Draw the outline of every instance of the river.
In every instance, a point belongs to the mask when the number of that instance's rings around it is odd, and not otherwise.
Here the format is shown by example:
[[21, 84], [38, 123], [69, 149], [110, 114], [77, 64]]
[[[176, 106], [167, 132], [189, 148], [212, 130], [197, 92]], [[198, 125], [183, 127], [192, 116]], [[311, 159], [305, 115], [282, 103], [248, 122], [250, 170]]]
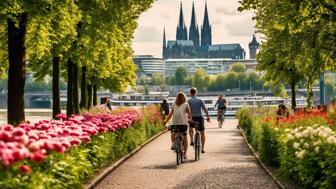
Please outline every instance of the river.
[[[48, 120], [52, 118], [52, 109], [25, 109], [25, 116], [26, 120], [28, 120], [33, 123], [36, 122], [40, 120], [46, 119]], [[8, 123], [7, 122], [7, 109], [0, 109], [0, 124]], [[65, 113], [65, 110], [62, 110], [62, 113]]]

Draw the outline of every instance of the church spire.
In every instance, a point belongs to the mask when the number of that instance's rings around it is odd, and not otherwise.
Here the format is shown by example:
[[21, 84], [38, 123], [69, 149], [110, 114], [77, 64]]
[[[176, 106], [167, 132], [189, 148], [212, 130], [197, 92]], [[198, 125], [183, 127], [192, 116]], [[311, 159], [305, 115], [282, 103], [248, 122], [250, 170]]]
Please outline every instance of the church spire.
[[201, 45], [203, 46], [207, 46], [212, 45], [212, 37], [211, 26], [209, 20], [207, 5], [207, 2], [205, 2], [205, 8], [203, 24], [201, 30]]
[[178, 27], [182, 28], [186, 26], [185, 25], [183, 13], [182, 2], [180, 4], [180, 12], [179, 19], [179, 23]]
[[210, 27], [208, 13], [207, 4], [207, 0], [205, 3], [205, 10], [204, 14], [203, 27]]
[[187, 29], [185, 25], [183, 13], [182, 1], [180, 4], [180, 8], [179, 23], [177, 27], [176, 40], [187, 40], [188, 38], [187, 33]]
[[199, 31], [197, 23], [196, 13], [195, 10], [194, 3], [193, 1], [192, 7], [192, 11], [191, 22], [189, 32], [189, 40], [192, 40], [195, 46], [199, 46]]
[[189, 27], [193, 28], [191, 27], [198, 28], [197, 23], [196, 15], [195, 11], [194, 2], [192, 4], [192, 11], [191, 22], [191, 26]]
[[163, 35], [163, 48], [166, 48], [166, 35], [165, 28], [164, 26]]

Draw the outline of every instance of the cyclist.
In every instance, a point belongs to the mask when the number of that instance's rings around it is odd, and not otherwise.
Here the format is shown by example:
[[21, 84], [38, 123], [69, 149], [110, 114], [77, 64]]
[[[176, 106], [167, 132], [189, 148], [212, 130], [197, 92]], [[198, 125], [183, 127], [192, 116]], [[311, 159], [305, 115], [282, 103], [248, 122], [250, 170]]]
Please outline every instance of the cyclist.
[[[186, 95], [182, 92], [180, 92], [176, 97], [175, 101], [169, 114], [167, 120], [163, 123], [165, 124], [169, 121], [172, 116], [173, 118], [172, 125], [178, 128], [183, 135], [183, 141], [184, 153], [183, 155], [185, 160], [187, 158], [186, 154], [188, 145], [187, 135], [188, 121], [191, 120], [191, 115], [189, 105], [186, 103], [187, 99]], [[172, 143], [173, 141], [174, 143], [175, 136], [174, 132], [171, 136]], [[172, 148], [173, 150], [173, 145]]]
[[[216, 109], [217, 104], [218, 106], [217, 116], [217, 120], [219, 123], [220, 119], [223, 120], [224, 120], [224, 114], [226, 110], [227, 102], [225, 98], [224, 99], [222, 94], [220, 94], [214, 106]], [[220, 126], [221, 128], [221, 125]]]
[[[207, 121], [210, 122], [209, 114], [207, 109], [202, 99], [196, 97], [197, 89], [195, 88], [191, 88], [190, 91], [191, 98], [188, 101], [188, 103], [190, 107], [192, 118], [192, 120], [199, 123], [199, 129], [201, 133], [202, 150], [200, 151], [203, 153], [205, 153], [204, 149], [205, 141], [205, 134], [204, 129], [205, 131], [204, 123], [204, 119], [202, 115], [202, 110], [201, 112], [202, 108], [207, 117]], [[192, 127], [190, 127], [189, 130], [190, 137], [191, 141], [190, 145], [194, 145], [193, 138], [194, 131]]]

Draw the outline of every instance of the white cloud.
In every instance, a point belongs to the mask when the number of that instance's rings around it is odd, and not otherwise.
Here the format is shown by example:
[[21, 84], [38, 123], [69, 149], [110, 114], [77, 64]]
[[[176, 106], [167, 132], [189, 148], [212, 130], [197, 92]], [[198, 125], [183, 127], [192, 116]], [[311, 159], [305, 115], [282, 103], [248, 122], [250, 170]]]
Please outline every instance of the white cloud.
[[145, 42], [156, 42], [161, 40], [162, 38], [162, 30], [158, 31], [158, 28], [153, 26], [139, 26], [135, 32], [134, 39], [134, 43]]

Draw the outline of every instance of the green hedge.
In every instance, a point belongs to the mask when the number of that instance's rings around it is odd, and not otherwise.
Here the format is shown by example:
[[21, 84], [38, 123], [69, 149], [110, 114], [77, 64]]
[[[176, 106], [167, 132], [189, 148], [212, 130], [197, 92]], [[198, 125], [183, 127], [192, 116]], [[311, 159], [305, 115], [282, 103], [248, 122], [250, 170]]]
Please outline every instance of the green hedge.
[[[269, 165], [277, 167], [279, 166], [279, 153], [280, 147], [278, 139], [279, 137], [278, 131], [271, 127], [270, 126], [271, 122], [260, 122], [260, 114], [257, 114], [254, 109], [247, 108], [243, 108], [237, 113], [237, 117], [239, 120], [239, 125], [245, 133], [248, 141], [253, 147], [257, 152], [262, 161]], [[264, 108], [264, 110], [260, 108], [258, 112], [264, 112], [269, 110]]]
[[[129, 128], [125, 129], [120, 129], [114, 132], [109, 132], [91, 137], [92, 141], [88, 144], [82, 143], [79, 147], [74, 147], [67, 151], [63, 154], [55, 153], [50, 154], [42, 163], [37, 164], [27, 160], [22, 162], [20, 162], [6, 170], [1, 170], [0, 175], [0, 189], [27, 188], [63, 188], [82, 188], [83, 184], [94, 177], [96, 172], [100, 169], [109, 165], [113, 162], [124, 156], [130, 152], [163, 129], [162, 123], [158, 122], [154, 123], [147, 120], [148, 119], [143, 119], [141, 122], [134, 124]], [[23, 175], [19, 168], [22, 164], [27, 164], [31, 166], [33, 171], [28, 175]]]
[[277, 172], [280, 173], [282, 178], [294, 180], [302, 188], [317, 188], [332, 189], [336, 188], [336, 116], [335, 112], [327, 113], [317, 111], [313, 111], [309, 113], [305, 113], [299, 112], [291, 115], [289, 118], [277, 121], [275, 114], [275, 110], [269, 110], [261, 108], [257, 109], [250, 109], [244, 108], [237, 113], [239, 124], [243, 131], [247, 135], [248, 141], [253, 147], [262, 161], [266, 164], [277, 169]]

